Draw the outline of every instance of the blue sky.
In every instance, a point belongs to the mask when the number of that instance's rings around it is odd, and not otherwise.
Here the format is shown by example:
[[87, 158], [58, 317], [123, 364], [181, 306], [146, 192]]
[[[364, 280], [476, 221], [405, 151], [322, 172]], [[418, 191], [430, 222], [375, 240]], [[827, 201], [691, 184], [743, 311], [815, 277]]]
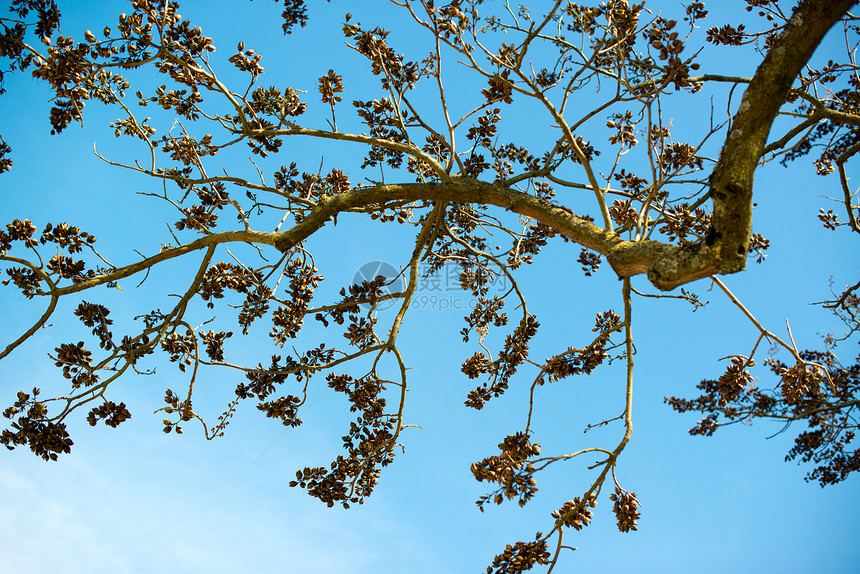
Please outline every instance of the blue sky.
[[[164, 360], [150, 377], [127, 377], [115, 384], [114, 397], [127, 403], [134, 417], [115, 430], [72, 421], [73, 453], [50, 465], [23, 449], [3, 454], [0, 473], [0, 569], [12, 572], [234, 572], [369, 573], [480, 572], [505, 545], [551, 527], [550, 512], [585, 490], [594, 478], [590, 458], [555, 464], [538, 476], [540, 493], [523, 509], [511, 503], [479, 512], [473, 502], [487, 490], [472, 478], [468, 465], [497, 451], [495, 444], [524, 425], [528, 385], [535, 374], [525, 369], [507, 394], [478, 413], [461, 404], [472, 385], [459, 366], [474, 350], [460, 342], [463, 309], [440, 309], [439, 295], [448, 305], [469, 305], [469, 294], [456, 290], [437, 292], [426, 289], [404, 325], [399, 347], [410, 368], [406, 423], [420, 425], [401, 435], [407, 451], [385, 470], [375, 493], [362, 507], [331, 509], [288, 485], [296, 469], [327, 464], [338, 453], [349, 416], [345, 402], [317, 379], [300, 428], [285, 431], [246, 403], [223, 438], [208, 443], [191, 423], [182, 437], [161, 433], [161, 416], [148, 414], [161, 406], [164, 388], [182, 389], [185, 377]], [[697, 418], [675, 414], [662, 402], [665, 395], [695, 396], [695, 383], [723, 372], [722, 356], [749, 353], [758, 333], [720, 293], [705, 280], [691, 286], [710, 305], [693, 313], [682, 301], [635, 299], [636, 373], [633, 438], [619, 461], [618, 478], [643, 504], [639, 532], [619, 534], [606, 492], [588, 529], [566, 535], [565, 542], [580, 549], [563, 557], [559, 572], [581, 569], [646, 572], [853, 572], [858, 564], [857, 477], [827, 489], [802, 481], [807, 468], [783, 462], [795, 430], [776, 436], [779, 424], [736, 425], [706, 439], [686, 434]], [[157, 200], [134, 193], [158, 191], [157, 183], [106, 165], [92, 154], [93, 146], [113, 159], [135, 158], [142, 150], [114, 138], [107, 124], [116, 114], [93, 103], [87, 109], [85, 129], [73, 126], [60, 136], [49, 137], [49, 92], [27, 75], [9, 77], [0, 115], [0, 131], [14, 149], [14, 170], [0, 177], [0, 209], [4, 222], [27, 217], [39, 225], [64, 220], [96, 235], [103, 253], [116, 264], [133, 261], [135, 248], [150, 254], [171, 238], [163, 223], [173, 217]], [[856, 281], [860, 251], [848, 231], [824, 231], [815, 216], [838, 191], [836, 176], [817, 177], [809, 162], [766, 166], [756, 174], [755, 230], [772, 240], [766, 263], [724, 280], [764, 325], [783, 336], [787, 318], [799, 348], [821, 348], [821, 336], [841, 326], [812, 302], [826, 299], [831, 275], [837, 288]], [[340, 20], [348, 9], [358, 21], [393, 27], [392, 40], [418, 52], [429, 50], [378, 0], [358, 5], [338, 0], [312, 7], [310, 26], [285, 39], [279, 33], [277, 4], [261, 2], [183, 1], [181, 13], [215, 39], [217, 58], [228, 58], [239, 39], [260, 52], [271, 83], [307, 90], [306, 101], [316, 101], [316, 79], [332, 67], [344, 76], [347, 90], [341, 112], [346, 126], [350, 100], [379, 97], [364, 61], [342, 44]], [[607, 266], [592, 277], [583, 277], [576, 262], [579, 249], [555, 241], [518, 276], [543, 327], [531, 346], [534, 360], [589, 341], [595, 312], [621, 308], [619, 283]], [[534, 436], [546, 453], [570, 452], [586, 446], [614, 447], [624, 430], [618, 423], [583, 434], [585, 425], [618, 415], [623, 406], [624, 382], [621, 365], [611, 365], [591, 375], [540, 388]], [[318, 292], [321, 302], [330, 301], [366, 261], [406, 262], [412, 231], [344, 217], [308, 243], [326, 280]], [[0, 364], [0, 402], [6, 407], [21, 388], [63, 392], [63, 380], [45, 355], [61, 342], [86, 339], [86, 331], [71, 318], [72, 301], [61, 304], [50, 328], [44, 329]], [[166, 293], [178, 291], [200, 257], [155, 271], [140, 289], [135, 278], [94, 294], [117, 315], [116, 334], [136, 315], [167, 304]], [[326, 167], [355, 164], [359, 148], [293, 140], [275, 160], [315, 172], [323, 155]], [[74, 36], [114, 23], [118, 2], [79, 2], [64, 7], [63, 33]], [[8, 288], [0, 290], [1, 341], [11, 340], [43, 311]], [[195, 406], [215, 418], [232, 397], [236, 375], [214, 370], [199, 384]], [[718, 110], [725, 110], [725, 91], [712, 90], [695, 99], [668, 99], [665, 112], [679, 127], [709, 111], [711, 94]], [[703, 71], [750, 76], [759, 59], [741, 48], [729, 59], [703, 52]], [[266, 362], [275, 349], [260, 328], [255, 337], [228, 347], [237, 362]], [[539, 142], [547, 127], [511, 113], [504, 129], [523, 132], [524, 143]], [[714, 4], [707, 26], [745, 17], [742, 1]], [[310, 323], [297, 345], [313, 346], [322, 332]], [[816, 58], [840, 57], [838, 38], [825, 43]], [[230, 157], [228, 168], [252, 178], [253, 165]], [[449, 86], [469, 85], [451, 63]], [[843, 362], [853, 360], [856, 341], [841, 346]], [[649, 8], [675, 10], [676, 2], [648, 3]], [[633, 287], [648, 290], [647, 281], [638, 276]], [[162, 81], [144, 70], [141, 82]], [[324, 108], [307, 120], [323, 123]], [[774, 382], [761, 370], [761, 387]], [[594, 134], [606, 119], [595, 119]]]

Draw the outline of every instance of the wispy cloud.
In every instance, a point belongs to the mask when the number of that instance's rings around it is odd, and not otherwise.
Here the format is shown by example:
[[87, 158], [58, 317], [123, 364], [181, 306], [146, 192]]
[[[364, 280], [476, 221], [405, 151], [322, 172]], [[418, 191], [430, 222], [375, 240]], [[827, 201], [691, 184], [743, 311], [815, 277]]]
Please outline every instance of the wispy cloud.
[[[0, 528], [0, 561], [9, 572], [46, 573], [148, 573], [161, 571], [204, 572], [211, 574], [238, 572], [294, 572], [307, 574], [399, 571], [419, 564], [422, 544], [383, 509], [361, 508], [347, 512], [325, 509], [318, 502], [285, 492], [283, 497], [274, 498], [257, 484], [225, 483], [206, 479], [203, 474], [146, 482], [146, 476], [100, 470], [81, 458], [50, 465], [23, 463], [23, 469], [0, 468], [0, 514], [3, 518]], [[196, 487], [186, 479], [200, 480]], [[41, 467], [45, 472], [28, 472]], [[379, 544], [387, 538], [392, 544]]]

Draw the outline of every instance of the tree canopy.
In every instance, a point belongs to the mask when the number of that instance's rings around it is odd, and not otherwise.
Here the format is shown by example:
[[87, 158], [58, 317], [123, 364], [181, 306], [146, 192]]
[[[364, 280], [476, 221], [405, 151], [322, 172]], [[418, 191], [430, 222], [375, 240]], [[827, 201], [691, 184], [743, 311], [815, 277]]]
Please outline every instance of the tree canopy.
[[[351, 419], [342, 437], [342, 453], [324, 465], [299, 468], [288, 482], [331, 507], [363, 504], [408, 444], [410, 357], [401, 351], [404, 326], [414, 312], [423, 285], [453, 271], [458, 284], [473, 300], [459, 332], [422, 335], [451, 341], [443, 357], [461, 365], [465, 409], [490, 410], [524, 376], [528, 389], [517, 407], [522, 414], [494, 452], [470, 465], [475, 479], [490, 486], [476, 502], [480, 509], [515, 500], [521, 507], [537, 495], [540, 477], [571, 463], [592, 471], [543, 523], [487, 560], [487, 573], [513, 573], [547, 565], [551, 572], [602, 501], [611, 506], [619, 530], [636, 531], [642, 503], [623, 481], [624, 450], [634, 433], [635, 307], [643, 298], [665, 299], [666, 314], [683, 334], [688, 314], [679, 313], [676, 299], [693, 309], [726, 297], [758, 335], [724, 359], [722, 376], [700, 381], [697, 397], [666, 396], [668, 408], [701, 416], [689, 433], [711, 437], [721, 427], [763, 419], [783, 421], [795, 442], [785, 458], [811, 464], [807, 479], [826, 487], [847, 480], [860, 466], [856, 431], [860, 367], [850, 347], [860, 329], [857, 270], [833, 277], [830, 292], [815, 302], [844, 326], [802, 350], [790, 330], [762, 324], [727, 285], [726, 276], [764, 265], [770, 240], [754, 230], [754, 174], [770, 161], [796, 171], [812, 164], [821, 178], [824, 200], [816, 218], [839, 237], [849, 266], [856, 264], [857, 192], [846, 171], [849, 160], [860, 150], [860, 23], [851, 11], [855, 0], [748, 0], [737, 21], [715, 26], [703, 2], [653, 6], [614, 0], [592, 6], [559, 0], [546, 2], [379, 0], [379, 14], [363, 5], [337, 23], [343, 40], [312, 85], [267, 73], [252, 37], [226, 48], [180, 12], [180, 3], [132, 0], [113, 24], [76, 35], [62, 34], [62, 2], [15, 0], [0, 18], [0, 83], [26, 73], [51, 89], [50, 127], [58, 139], [102, 104], [112, 116], [109, 129], [122, 145], [97, 145], [96, 157], [135, 178], [136, 189], [165, 208], [168, 219], [146, 222], [163, 237], [125, 250], [96, 241], [99, 226], [112, 217], [96, 209], [91, 222], [15, 218], [0, 229], [0, 260], [7, 264], [3, 283], [29, 305], [40, 305], [38, 319], [26, 326], [6, 324], [0, 360], [32, 343], [54, 323], [82, 323], [81, 340], [57, 340], [50, 344], [58, 379], [25, 384], [5, 411], [1, 442], [54, 462], [73, 449], [72, 420], [117, 427], [132, 417], [120, 380], [176, 368], [185, 377], [182, 388], [159, 388], [164, 433], [181, 433], [194, 423], [208, 440], [224, 436], [234, 415], [250, 403], [265, 417], [295, 428], [316, 388], [344, 395]], [[616, 429], [615, 442], [565, 452], [545, 452], [533, 420], [536, 393], [620, 365], [624, 391], [615, 417], [597, 417], [587, 427]], [[617, 276], [617, 305], [568, 330], [570, 338], [540, 357], [529, 350], [543, 323], [559, 320], [576, 298], [552, 301], [560, 316], [537, 316], [521, 277], [548, 251], [562, 268]], [[320, 242], [358, 218], [396, 229], [397, 241], [409, 242], [404, 260], [375, 268], [325, 292], [327, 272], [314, 257]], [[110, 303], [166, 268], [173, 279], [159, 301], [137, 300], [138, 312], [119, 318]], [[315, 20], [304, 0], [283, 0], [282, 31], [285, 50], [295, 57], [297, 29], [333, 23]], [[754, 47], [755, 71], [749, 77], [726, 75], [713, 58]], [[213, 400], [207, 380], [238, 381], [219, 415], [194, 405]], [[27, 144], [0, 138], [0, 173], [16, 171], [15, 156]], [[316, 155], [307, 166], [285, 159], [286, 149]], [[816, 54], [822, 42], [838, 37], [842, 48]], [[760, 362], [773, 372], [758, 382], [751, 369]], [[252, 351], [239, 350], [237, 339], [253, 340]], [[360, 56], [364, 69], [338, 59]], [[664, 342], [667, 364], [674, 344]]]

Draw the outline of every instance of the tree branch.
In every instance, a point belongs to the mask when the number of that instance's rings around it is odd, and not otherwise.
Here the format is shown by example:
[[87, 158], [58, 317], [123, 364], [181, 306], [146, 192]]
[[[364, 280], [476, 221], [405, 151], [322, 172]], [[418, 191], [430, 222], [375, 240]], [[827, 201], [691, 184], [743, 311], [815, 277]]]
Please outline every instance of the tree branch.
[[676, 284], [677, 279], [698, 274], [733, 273], [745, 269], [751, 231], [752, 213], [753, 176], [775, 117], [787, 98], [794, 81], [828, 30], [855, 4], [857, 0], [806, 0], [800, 4], [783, 32], [776, 38], [745, 92], [711, 178], [711, 195], [713, 203], [712, 227], [707, 239], [674, 257], [661, 260], [649, 271], [649, 278], [656, 286]]

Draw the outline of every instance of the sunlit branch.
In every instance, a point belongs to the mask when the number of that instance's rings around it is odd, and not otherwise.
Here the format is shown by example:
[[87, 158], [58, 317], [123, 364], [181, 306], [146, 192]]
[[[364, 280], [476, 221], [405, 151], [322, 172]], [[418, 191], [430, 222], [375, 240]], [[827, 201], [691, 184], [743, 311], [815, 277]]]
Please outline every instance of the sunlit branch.
[[850, 226], [853, 231], [860, 233], [860, 226], [858, 226], [857, 216], [855, 212], [858, 208], [853, 204], [853, 199], [856, 193], [851, 191], [845, 171], [844, 165], [850, 157], [860, 151], [860, 144], [856, 144], [838, 156], [834, 163], [836, 163], [844, 196], [844, 203]]
[[0, 359], [4, 358], [16, 348], [28, 339], [37, 331], [45, 325], [55, 310], [60, 296], [56, 284], [46, 272], [41, 268], [34, 265], [26, 260], [7, 255], [0, 255], [0, 260], [11, 261], [25, 266], [30, 269], [48, 284], [51, 299], [43, 315], [24, 333], [17, 339], [8, 345], [0, 354]]

